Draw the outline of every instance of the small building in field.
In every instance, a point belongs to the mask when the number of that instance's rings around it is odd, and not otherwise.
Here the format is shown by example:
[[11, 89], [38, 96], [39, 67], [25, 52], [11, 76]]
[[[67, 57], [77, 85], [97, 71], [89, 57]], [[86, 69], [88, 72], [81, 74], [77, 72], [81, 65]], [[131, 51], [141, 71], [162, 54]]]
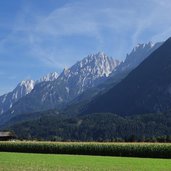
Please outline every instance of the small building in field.
[[9, 131], [2, 131], [4, 132], [0, 132], [0, 141], [7, 141], [15, 138], [15, 134]]

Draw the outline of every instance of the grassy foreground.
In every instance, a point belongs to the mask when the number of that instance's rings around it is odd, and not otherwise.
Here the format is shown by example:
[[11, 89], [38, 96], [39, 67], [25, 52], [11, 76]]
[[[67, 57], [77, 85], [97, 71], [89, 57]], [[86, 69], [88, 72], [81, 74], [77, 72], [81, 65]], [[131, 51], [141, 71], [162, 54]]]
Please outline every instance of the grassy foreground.
[[119, 157], [89, 156], [67, 155], [42, 154], [22, 153], [16, 153], [0, 152], [0, 171], [170, 171], [171, 169], [171, 163], [169, 159], [165, 159], [133, 158]]

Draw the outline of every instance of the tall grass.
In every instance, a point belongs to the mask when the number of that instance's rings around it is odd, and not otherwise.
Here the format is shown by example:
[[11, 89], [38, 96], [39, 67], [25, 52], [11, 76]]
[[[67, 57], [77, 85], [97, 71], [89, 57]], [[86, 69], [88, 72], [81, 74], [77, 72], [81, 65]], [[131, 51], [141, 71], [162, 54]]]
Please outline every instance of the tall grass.
[[68, 143], [62, 142], [64, 143], [48, 142], [0, 142], [0, 151], [9, 152], [17, 152], [36, 153], [40, 153], [61, 154], [71, 154], [88, 155], [92, 155], [111, 156], [139, 157], [158, 158], [171, 158], [171, 144], [154, 143]]

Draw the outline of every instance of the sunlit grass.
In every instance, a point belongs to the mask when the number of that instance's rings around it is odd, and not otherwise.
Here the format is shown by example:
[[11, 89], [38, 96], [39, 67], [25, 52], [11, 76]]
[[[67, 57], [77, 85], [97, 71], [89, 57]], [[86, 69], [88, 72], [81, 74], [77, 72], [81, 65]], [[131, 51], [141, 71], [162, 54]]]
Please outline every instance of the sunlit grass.
[[11, 153], [1, 152], [0, 155], [0, 171], [111, 171], [109, 170], [116, 171], [170, 171], [171, 169], [171, 163], [169, 159], [165, 159], [133, 158], [119, 157], [89, 156], [67, 155], [42, 154], [22, 153]]

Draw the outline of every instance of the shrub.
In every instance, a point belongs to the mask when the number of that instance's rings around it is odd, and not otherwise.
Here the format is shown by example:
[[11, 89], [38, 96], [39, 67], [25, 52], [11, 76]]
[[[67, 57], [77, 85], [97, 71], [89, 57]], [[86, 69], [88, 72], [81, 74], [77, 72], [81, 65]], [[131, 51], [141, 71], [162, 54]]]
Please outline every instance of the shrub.
[[89, 155], [93, 155], [112, 156], [138, 157], [159, 158], [171, 158], [171, 144], [167, 143], [88, 143], [64, 142], [33, 142], [0, 142], [0, 151], [11, 152], [16, 152], [37, 153], [42, 153], [63, 154], [68, 154]]

